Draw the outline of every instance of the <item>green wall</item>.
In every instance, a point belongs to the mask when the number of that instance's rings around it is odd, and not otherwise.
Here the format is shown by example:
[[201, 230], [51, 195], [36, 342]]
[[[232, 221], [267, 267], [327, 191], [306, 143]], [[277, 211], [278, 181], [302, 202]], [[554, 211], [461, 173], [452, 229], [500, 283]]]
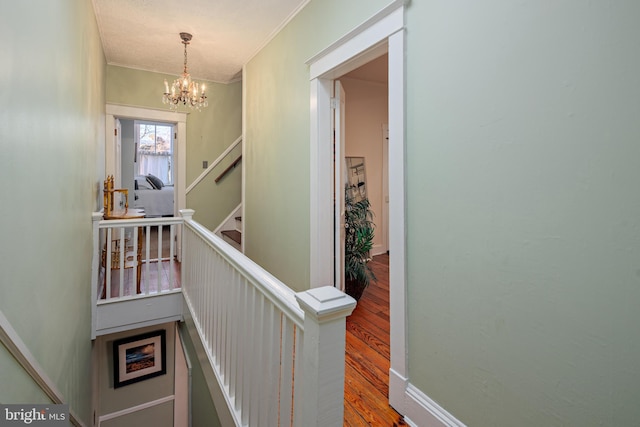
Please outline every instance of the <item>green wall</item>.
[[[90, 298], [92, 235], [91, 214], [97, 207], [99, 185], [104, 169], [104, 143], [105, 63], [91, 2], [82, 0], [3, 2], [0, 18], [0, 57], [0, 97], [6, 102], [0, 112], [0, 180], [5, 184], [0, 187], [0, 234], [3, 243], [0, 247], [0, 308], [45, 373], [54, 383], [72, 409], [86, 424], [90, 424], [90, 350]], [[5, 403], [24, 403], [23, 399], [38, 399], [40, 393], [3, 347], [0, 352], [0, 402]]]
[[243, 161], [246, 175], [244, 228], [245, 254], [295, 290], [304, 290], [309, 287], [310, 181], [308, 170], [310, 163], [309, 137], [310, 133], [309, 112], [309, 72], [305, 62], [351, 29], [382, 8], [388, 1], [375, 0], [343, 2], [336, 0], [311, 1], [245, 68], [245, 147], [246, 157]]
[[193, 427], [220, 427], [221, 425], [207, 381], [205, 374], [202, 368], [203, 364], [209, 363], [205, 356], [199, 354], [187, 328], [195, 328], [194, 323], [181, 322], [179, 325], [180, 334], [187, 356], [191, 363], [191, 418]]
[[629, 426], [640, 420], [640, 337], [638, 333], [640, 290], [640, 194], [637, 190], [640, 123], [640, 53], [636, 46], [640, 31], [635, 19], [640, 13], [637, 2], [587, 3], [577, 0], [557, 2], [465, 2], [465, 8], [443, 1], [412, 2], [407, 15], [408, 112], [407, 129], [410, 373], [412, 382], [460, 418], [471, 425], [590, 425]]
[[[202, 161], [212, 164], [224, 150], [242, 134], [242, 82], [226, 84], [207, 82], [209, 106], [199, 112], [185, 107], [179, 108], [178, 111], [189, 113], [187, 120], [186, 179], [188, 187], [203, 171]], [[106, 97], [108, 103], [154, 109], [169, 110], [168, 106], [162, 104], [163, 83], [166, 78], [170, 83], [176, 76], [109, 65], [107, 69]], [[221, 164], [207, 176], [206, 180], [197, 186], [187, 196], [187, 207], [196, 210], [194, 219], [211, 229], [216, 228], [241, 201], [241, 173], [228, 175], [226, 179], [215, 185], [213, 181], [233, 159], [225, 159], [227, 163]]]
[[[640, 15], [640, 5], [634, 2], [510, 2], [501, 0], [454, 2], [427, 0], [406, 5], [406, 196], [409, 381], [461, 421], [472, 426], [629, 426], [640, 420], [640, 337], [638, 333], [640, 290], [640, 194], [637, 190], [640, 123], [640, 52], [636, 46], [640, 31], [634, 19]], [[246, 66], [246, 200], [245, 225], [247, 254], [296, 290], [308, 288], [309, 182], [309, 86], [306, 60], [354, 27], [387, 2], [314, 0]]]
[[[175, 323], [169, 323], [97, 337], [96, 342], [96, 352], [98, 375], [99, 410], [96, 417], [103, 416], [125, 410], [173, 395], [176, 388], [175, 379]], [[134, 337], [138, 335], [154, 332], [160, 330], [165, 330], [165, 351], [166, 373], [158, 376], [117, 388], [114, 387], [114, 359], [113, 354], [114, 342], [121, 339]], [[106, 426], [129, 427], [141, 426], [141, 419], [145, 420], [144, 424], [160, 427], [174, 427], [174, 402], [170, 401], [164, 404], [151, 407], [139, 412], [115, 418], [106, 422], [101, 422]]]

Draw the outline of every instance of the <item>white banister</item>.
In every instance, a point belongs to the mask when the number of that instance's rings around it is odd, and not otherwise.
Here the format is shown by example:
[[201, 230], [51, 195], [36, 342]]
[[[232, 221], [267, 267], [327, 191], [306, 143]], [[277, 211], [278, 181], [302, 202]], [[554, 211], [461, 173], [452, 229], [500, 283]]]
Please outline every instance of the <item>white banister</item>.
[[91, 340], [96, 339], [97, 319], [98, 282], [100, 267], [100, 248], [99, 223], [103, 218], [103, 213], [99, 212], [94, 212], [92, 215], [93, 241], [92, 273], [91, 290]]
[[[94, 299], [92, 337], [103, 334], [182, 319], [188, 315], [192, 320], [234, 422], [238, 426], [278, 426], [315, 427], [338, 426], [343, 425], [345, 320], [355, 307], [355, 300], [335, 288], [327, 286], [297, 293], [193, 219], [194, 210], [180, 210], [180, 217], [105, 221], [100, 214], [94, 214], [94, 250], [92, 294]], [[162, 229], [169, 226], [173, 237], [176, 233], [174, 228], [181, 227], [182, 245], [182, 260], [178, 288], [172, 280], [168, 290], [152, 273], [160, 274], [159, 264], [151, 268], [151, 257], [155, 255], [158, 264], [163, 260], [161, 252], [152, 253], [150, 231], [152, 226], [158, 226], [158, 248], [162, 246]], [[132, 283], [123, 284], [124, 259], [139, 242], [144, 249], [142, 276], [145, 280], [140, 292], [132, 292]], [[110, 286], [111, 261], [118, 262], [119, 286]], [[107, 284], [105, 295], [101, 298], [100, 286], [103, 282]], [[170, 262], [174, 262], [174, 244], [170, 244]], [[111, 244], [118, 255], [111, 259]], [[100, 279], [100, 270], [108, 275]]]
[[[93, 250], [91, 294], [92, 298], [92, 339], [100, 335], [182, 319], [181, 278], [177, 272], [179, 262], [176, 258], [176, 245], [174, 241], [180, 230], [184, 219], [177, 217], [104, 220], [102, 213], [96, 212], [93, 216]], [[151, 237], [152, 233], [157, 233], [157, 237]], [[162, 232], [168, 229], [168, 233]]]
[[342, 426], [344, 417], [344, 371], [345, 337], [346, 317], [351, 314], [357, 303], [354, 299], [333, 287], [325, 286], [296, 294], [296, 298], [305, 312], [305, 324], [304, 329], [302, 383], [300, 395], [296, 395], [296, 405], [302, 404], [302, 411], [296, 411], [296, 426]]
[[193, 210], [181, 210], [184, 221], [183, 234], [183, 294], [196, 329], [236, 425], [241, 426], [337, 426], [343, 424], [345, 320], [355, 306], [355, 300], [333, 287], [317, 288], [297, 294], [273, 276], [204, 227], [192, 220]]

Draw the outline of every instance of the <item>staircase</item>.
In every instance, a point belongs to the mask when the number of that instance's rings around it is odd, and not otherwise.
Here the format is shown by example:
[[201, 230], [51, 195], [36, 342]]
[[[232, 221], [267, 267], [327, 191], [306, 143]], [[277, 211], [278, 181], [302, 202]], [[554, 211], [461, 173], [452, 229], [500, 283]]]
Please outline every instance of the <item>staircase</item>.
[[242, 246], [241, 242], [242, 237], [241, 233], [242, 227], [242, 216], [237, 216], [233, 219], [235, 219], [235, 229], [229, 229], [221, 231], [221, 234], [224, 240], [225, 241], [230, 244], [235, 248], [240, 251], [242, 250]]

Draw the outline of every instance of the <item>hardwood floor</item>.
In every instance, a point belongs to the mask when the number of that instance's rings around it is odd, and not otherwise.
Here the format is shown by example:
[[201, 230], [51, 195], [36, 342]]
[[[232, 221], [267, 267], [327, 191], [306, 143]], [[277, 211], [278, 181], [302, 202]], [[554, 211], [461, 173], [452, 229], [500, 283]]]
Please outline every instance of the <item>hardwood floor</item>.
[[344, 426], [395, 426], [406, 425], [401, 417], [388, 403], [388, 390], [390, 359], [389, 330], [389, 255], [383, 254], [373, 258], [370, 264], [378, 280], [371, 283], [364, 292], [353, 313], [347, 319], [346, 325]]
[[[158, 227], [150, 227], [149, 268], [147, 272], [146, 257], [146, 239], [143, 235], [141, 254], [142, 262], [142, 267], [140, 281], [140, 289], [141, 293], [146, 293], [148, 287], [150, 293], [154, 293], [171, 289], [170, 282], [170, 278], [173, 277], [176, 287], [180, 287], [180, 274], [181, 264], [176, 260], [173, 264], [173, 273], [171, 273], [171, 264], [169, 260], [170, 252], [170, 231], [169, 227], [163, 227], [162, 237], [161, 256], [165, 259], [160, 262], [160, 268], [158, 268]], [[136, 293], [136, 268], [126, 268], [123, 273], [123, 296], [130, 296]], [[111, 275], [111, 297], [115, 298], [119, 296], [120, 289], [119, 282], [120, 278], [118, 269], [114, 269]], [[98, 293], [104, 298], [103, 290], [104, 282], [104, 268], [101, 268], [100, 272]]]

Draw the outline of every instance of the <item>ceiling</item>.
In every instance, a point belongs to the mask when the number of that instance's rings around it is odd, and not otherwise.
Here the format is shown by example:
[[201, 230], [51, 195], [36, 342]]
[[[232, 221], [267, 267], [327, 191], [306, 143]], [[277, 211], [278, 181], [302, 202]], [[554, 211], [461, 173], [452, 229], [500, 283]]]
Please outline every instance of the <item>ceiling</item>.
[[243, 65], [300, 9], [310, 0], [92, 0], [106, 58], [108, 64], [169, 74], [178, 75], [182, 73], [184, 58], [184, 48], [179, 35], [180, 31], [190, 33], [194, 36], [188, 47], [188, 71], [194, 79], [225, 83], [240, 79]]

